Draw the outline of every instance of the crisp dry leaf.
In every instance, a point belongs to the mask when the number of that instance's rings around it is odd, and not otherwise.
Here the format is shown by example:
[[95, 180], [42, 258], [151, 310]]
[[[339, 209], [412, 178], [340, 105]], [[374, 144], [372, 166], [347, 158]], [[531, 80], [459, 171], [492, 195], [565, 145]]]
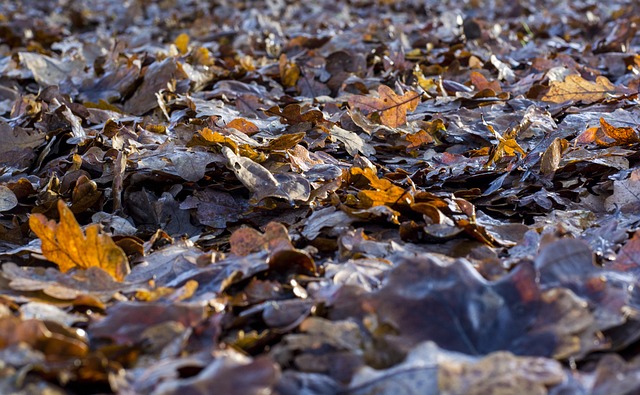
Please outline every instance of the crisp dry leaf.
[[550, 146], [546, 149], [541, 158], [540, 165], [540, 172], [543, 174], [552, 174], [558, 167], [561, 159], [561, 155], [568, 145], [568, 142], [563, 139], [557, 138], [553, 140]]
[[407, 134], [404, 139], [410, 144], [406, 147], [406, 151], [409, 152], [419, 148], [425, 145], [431, 144], [435, 141], [433, 137], [427, 131], [423, 130], [419, 130], [418, 132], [411, 134]]
[[598, 76], [595, 82], [587, 81], [577, 74], [573, 74], [567, 76], [563, 82], [555, 81], [551, 83], [551, 87], [549, 91], [541, 100], [557, 103], [563, 103], [569, 101], [581, 101], [588, 104], [604, 99], [616, 93], [616, 88], [606, 77]]
[[600, 122], [601, 128], [607, 138], [605, 139], [600, 139], [596, 133], [596, 142], [600, 145], [604, 146], [621, 145], [633, 144], [640, 141], [637, 131], [630, 127], [616, 127], [608, 123], [604, 118], [600, 118]]
[[349, 104], [352, 108], [356, 108], [368, 114], [374, 112], [379, 113], [382, 124], [391, 127], [397, 127], [405, 124], [407, 120], [406, 115], [407, 111], [414, 111], [420, 101], [418, 92], [408, 92], [401, 96], [397, 95], [392, 89], [385, 85], [378, 86], [378, 97], [354, 95], [349, 98]]
[[58, 208], [61, 222], [50, 221], [42, 214], [32, 214], [29, 220], [30, 229], [41, 239], [43, 255], [49, 260], [57, 264], [62, 273], [74, 268], [86, 269], [92, 267], [100, 267], [116, 279], [121, 282], [129, 271], [128, 260], [123, 250], [116, 245], [109, 235], [100, 234], [100, 225], [96, 224], [89, 225], [86, 229], [86, 236], [83, 232], [71, 211], [62, 200], [58, 200]]

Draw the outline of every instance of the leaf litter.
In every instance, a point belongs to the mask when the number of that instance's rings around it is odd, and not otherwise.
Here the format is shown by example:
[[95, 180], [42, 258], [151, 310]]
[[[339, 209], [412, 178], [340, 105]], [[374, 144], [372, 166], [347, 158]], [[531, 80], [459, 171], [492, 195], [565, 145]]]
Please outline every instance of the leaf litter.
[[189, 393], [358, 394], [385, 393], [412, 394], [630, 394], [640, 391], [640, 287], [640, 176], [638, 172], [640, 138], [638, 5], [633, 2], [475, 2], [395, 1], [245, 2], [163, 1], [115, 3], [97, 0], [86, 2], [0, 3], [0, 393], [89, 393], [156, 394]]

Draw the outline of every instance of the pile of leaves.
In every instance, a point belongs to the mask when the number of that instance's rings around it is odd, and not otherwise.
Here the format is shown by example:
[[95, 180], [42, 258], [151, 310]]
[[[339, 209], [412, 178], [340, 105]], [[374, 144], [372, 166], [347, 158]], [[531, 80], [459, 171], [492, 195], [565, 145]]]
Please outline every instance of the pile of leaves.
[[111, 2], [106, 0], [75, 1], [0, 1], [0, 393], [242, 394], [628, 394], [640, 392], [640, 103], [637, 96], [640, 82], [640, 6], [637, 1], [481, 1], [297, 0], [229, 1], [180, 0]]

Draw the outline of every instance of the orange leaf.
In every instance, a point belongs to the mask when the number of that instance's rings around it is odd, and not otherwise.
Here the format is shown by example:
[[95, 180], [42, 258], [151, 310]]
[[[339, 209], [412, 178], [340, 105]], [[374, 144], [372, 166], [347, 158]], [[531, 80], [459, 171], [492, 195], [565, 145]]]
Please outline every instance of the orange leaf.
[[482, 91], [486, 89], [489, 89], [496, 93], [502, 92], [500, 85], [500, 83], [496, 80], [489, 82], [484, 75], [476, 71], [472, 71], [470, 74], [470, 79], [472, 83], [478, 91]]
[[606, 77], [598, 76], [595, 82], [584, 80], [579, 74], [567, 75], [563, 82], [555, 81], [551, 83], [551, 87], [549, 91], [541, 100], [557, 103], [563, 103], [569, 101], [581, 101], [588, 104], [604, 99], [616, 92], [616, 88]]
[[406, 134], [405, 139], [409, 144], [406, 149], [407, 153], [408, 152], [426, 145], [433, 143], [434, 141], [433, 137], [425, 130], [419, 130], [418, 132], [411, 134]]
[[382, 124], [391, 127], [397, 127], [405, 124], [407, 120], [406, 115], [407, 111], [413, 111], [419, 103], [419, 93], [415, 92], [408, 92], [401, 96], [397, 95], [392, 89], [384, 85], [378, 87], [378, 97], [354, 95], [348, 101], [350, 106], [361, 110], [366, 114], [374, 112], [379, 113]]
[[351, 180], [355, 186], [364, 189], [368, 187], [368, 189], [359, 191], [358, 197], [365, 208], [383, 205], [393, 206], [399, 204], [409, 204], [413, 203], [413, 196], [404, 189], [394, 184], [390, 180], [382, 178], [378, 178], [374, 171], [369, 168], [354, 168], [350, 169]]
[[604, 146], [621, 145], [633, 144], [640, 141], [637, 132], [633, 128], [627, 127], [616, 127], [606, 122], [604, 118], [600, 118], [601, 128], [607, 138], [605, 139], [600, 139], [598, 135], [596, 135], [596, 142], [600, 145]]
[[232, 128], [244, 133], [250, 136], [259, 132], [259, 129], [254, 123], [243, 118], [236, 118], [230, 122], [225, 126], [228, 128]]
[[56, 263], [62, 272], [75, 268], [86, 269], [92, 267], [98, 267], [104, 270], [117, 280], [121, 282], [129, 271], [128, 261], [126, 255], [108, 235], [99, 233], [101, 225], [95, 224], [89, 225], [86, 229], [86, 236], [80, 227], [73, 214], [63, 201], [59, 199], [58, 208], [61, 222], [49, 221], [43, 214], [32, 214], [29, 219], [29, 224], [32, 231], [41, 239], [43, 255], [52, 262]]

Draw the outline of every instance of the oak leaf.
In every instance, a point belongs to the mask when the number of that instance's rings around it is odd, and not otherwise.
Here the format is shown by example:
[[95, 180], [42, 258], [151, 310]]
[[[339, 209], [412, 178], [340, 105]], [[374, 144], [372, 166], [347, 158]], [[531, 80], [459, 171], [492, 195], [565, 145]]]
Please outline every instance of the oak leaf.
[[367, 114], [377, 112], [380, 117], [381, 123], [390, 127], [397, 127], [406, 123], [407, 119], [406, 115], [407, 111], [413, 111], [419, 103], [419, 93], [415, 92], [408, 92], [401, 96], [397, 95], [392, 89], [384, 85], [378, 87], [378, 97], [355, 95], [350, 97], [348, 101], [350, 106], [358, 109]]
[[58, 208], [61, 222], [49, 221], [43, 214], [32, 214], [29, 219], [30, 228], [40, 239], [42, 243], [42, 253], [50, 261], [57, 264], [60, 270], [64, 272], [74, 268], [86, 269], [92, 267], [98, 267], [104, 270], [117, 280], [121, 282], [129, 271], [127, 256], [121, 248], [117, 246], [110, 236], [100, 233], [100, 225], [96, 224], [89, 225], [86, 229], [86, 235], [81, 229], [73, 214], [63, 201], [59, 199]]
[[616, 88], [606, 77], [598, 76], [594, 82], [583, 79], [580, 75], [575, 74], [567, 76], [563, 82], [557, 81], [552, 82], [550, 90], [541, 100], [557, 103], [563, 103], [569, 101], [581, 101], [588, 104], [604, 99], [611, 95], [616, 93]]

